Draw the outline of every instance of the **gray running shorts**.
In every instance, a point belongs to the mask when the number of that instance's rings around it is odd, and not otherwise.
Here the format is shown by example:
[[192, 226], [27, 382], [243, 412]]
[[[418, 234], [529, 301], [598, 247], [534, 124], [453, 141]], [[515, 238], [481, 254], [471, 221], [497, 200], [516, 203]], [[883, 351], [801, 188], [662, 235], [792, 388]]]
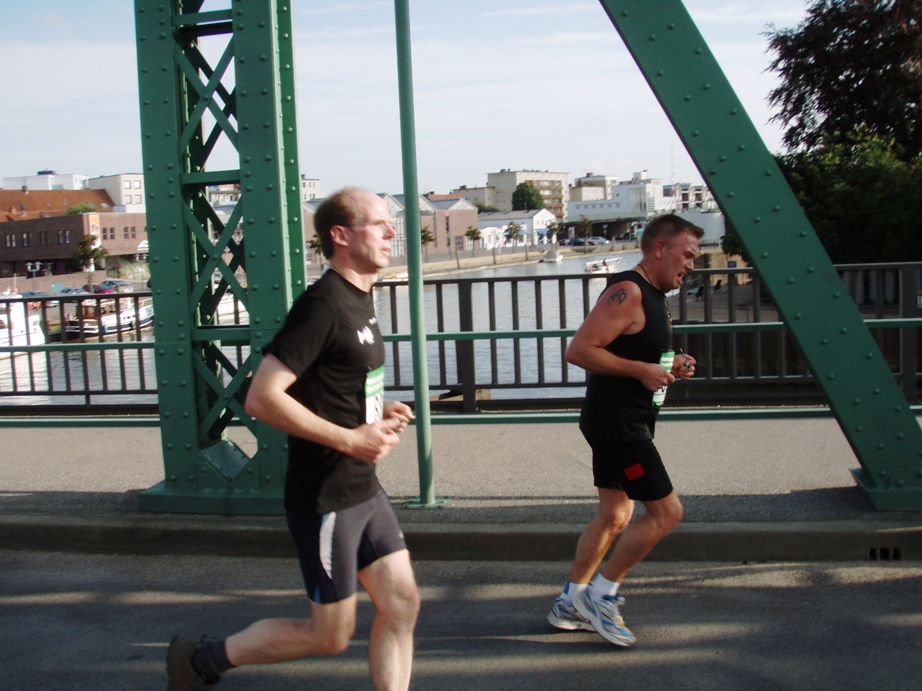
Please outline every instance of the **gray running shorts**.
[[321, 515], [287, 514], [288, 526], [296, 547], [307, 593], [311, 600], [319, 604], [329, 604], [343, 600], [355, 593], [358, 572], [384, 556], [406, 549], [405, 540], [389, 500], [383, 489], [379, 488], [378, 494], [371, 499], [346, 509]]

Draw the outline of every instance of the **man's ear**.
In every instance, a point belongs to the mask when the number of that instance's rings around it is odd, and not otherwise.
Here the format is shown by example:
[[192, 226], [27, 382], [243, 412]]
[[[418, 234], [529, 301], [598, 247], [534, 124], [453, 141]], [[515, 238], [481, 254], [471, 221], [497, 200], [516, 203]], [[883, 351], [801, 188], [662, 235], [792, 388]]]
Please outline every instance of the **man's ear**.
[[330, 235], [334, 245], [348, 246], [348, 230], [345, 226], [335, 225], [330, 228]]

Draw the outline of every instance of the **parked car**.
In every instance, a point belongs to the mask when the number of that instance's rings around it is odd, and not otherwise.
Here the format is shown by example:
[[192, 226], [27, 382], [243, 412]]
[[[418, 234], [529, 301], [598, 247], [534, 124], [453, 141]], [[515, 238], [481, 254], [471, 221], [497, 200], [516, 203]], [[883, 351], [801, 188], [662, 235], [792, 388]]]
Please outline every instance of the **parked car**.
[[591, 236], [587, 239], [590, 246], [594, 246], [610, 244], [610, 241], [603, 237], [597, 236]]
[[570, 243], [571, 246], [578, 247], [584, 246], [586, 244], [586, 238], [576, 237], [571, 240]]
[[83, 295], [88, 295], [87, 291], [86, 291], [81, 288], [63, 288], [58, 294], [64, 296]]
[[45, 291], [37, 290], [25, 291], [21, 293], [21, 298], [28, 300], [27, 305], [30, 309], [38, 309], [43, 304], [49, 307], [53, 307], [58, 305], [57, 300], [46, 300], [42, 301], [34, 300], [34, 298], [48, 298], [53, 297]]
[[126, 281], [119, 279], [112, 279], [103, 281], [99, 285], [105, 289], [111, 288], [115, 292], [124, 293], [129, 292], [133, 292], [134, 288]]
[[562, 238], [558, 240], [558, 244], [561, 246], [568, 246], [572, 243], [570, 238]]
[[117, 291], [113, 288], [105, 288], [100, 284], [87, 284], [82, 287], [83, 291], [93, 294], [112, 294]]

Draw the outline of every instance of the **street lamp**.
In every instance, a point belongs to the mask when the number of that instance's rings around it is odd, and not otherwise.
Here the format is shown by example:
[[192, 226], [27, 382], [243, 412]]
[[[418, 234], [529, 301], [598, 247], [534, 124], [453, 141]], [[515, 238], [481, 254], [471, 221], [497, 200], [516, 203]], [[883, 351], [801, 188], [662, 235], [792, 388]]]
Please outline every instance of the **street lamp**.
[[35, 278], [37, 274], [41, 271], [42, 264], [39, 260], [35, 262], [26, 262], [27, 273], [30, 274], [30, 278]]

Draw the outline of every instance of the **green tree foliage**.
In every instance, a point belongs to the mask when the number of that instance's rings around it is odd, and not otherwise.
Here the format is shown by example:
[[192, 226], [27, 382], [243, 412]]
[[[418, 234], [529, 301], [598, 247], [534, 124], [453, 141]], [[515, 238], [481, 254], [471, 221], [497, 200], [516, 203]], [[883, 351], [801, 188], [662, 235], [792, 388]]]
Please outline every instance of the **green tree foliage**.
[[420, 228], [420, 239], [421, 245], [425, 253], [427, 260], [428, 258], [428, 245], [436, 240], [430, 229], [429, 225], [425, 225]]
[[468, 226], [464, 234], [466, 238], [472, 242], [475, 250], [476, 250], [477, 244], [482, 238], [482, 234], [479, 228], [474, 226]]
[[919, 232], [922, 215], [922, 159], [903, 160], [901, 146], [873, 137], [836, 137], [830, 143], [823, 143], [811, 153], [799, 152], [780, 157], [779, 163], [825, 248], [834, 262], [908, 261], [922, 260], [922, 239]]
[[92, 203], [88, 203], [84, 202], [71, 207], [65, 211], [65, 215], [78, 215], [84, 213], [91, 213], [96, 211], [96, 207]]
[[530, 183], [526, 182], [522, 182], [517, 185], [512, 195], [512, 210], [535, 210], [545, 208], [545, 202], [540, 192]]
[[109, 253], [107, 249], [101, 246], [96, 246], [97, 238], [91, 235], [83, 235], [69, 260], [70, 269], [74, 271], [81, 271], [92, 264], [101, 260], [108, 256]]
[[324, 256], [322, 252], [322, 248], [321, 241], [318, 235], [314, 234], [309, 240], [307, 244], [313, 251], [319, 262], [322, 268], [324, 261]]
[[507, 228], [505, 232], [505, 238], [509, 241], [513, 243], [513, 246], [517, 246], [524, 236], [523, 226], [513, 221]]
[[478, 210], [478, 213], [491, 212], [497, 212], [501, 210], [498, 207], [491, 205], [486, 204], [478, 201], [474, 203]]
[[783, 140], [789, 152], [824, 147], [842, 137], [857, 133], [894, 142], [899, 146], [891, 151], [907, 160], [915, 159], [922, 151], [922, 0], [814, 0], [803, 23], [794, 28], [777, 30], [773, 25], [767, 33], [774, 58], [770, 68], [780, 75], [781, 84], [769, 94], [769, 104], [780, 109], [773, 119], [787, 126]]

